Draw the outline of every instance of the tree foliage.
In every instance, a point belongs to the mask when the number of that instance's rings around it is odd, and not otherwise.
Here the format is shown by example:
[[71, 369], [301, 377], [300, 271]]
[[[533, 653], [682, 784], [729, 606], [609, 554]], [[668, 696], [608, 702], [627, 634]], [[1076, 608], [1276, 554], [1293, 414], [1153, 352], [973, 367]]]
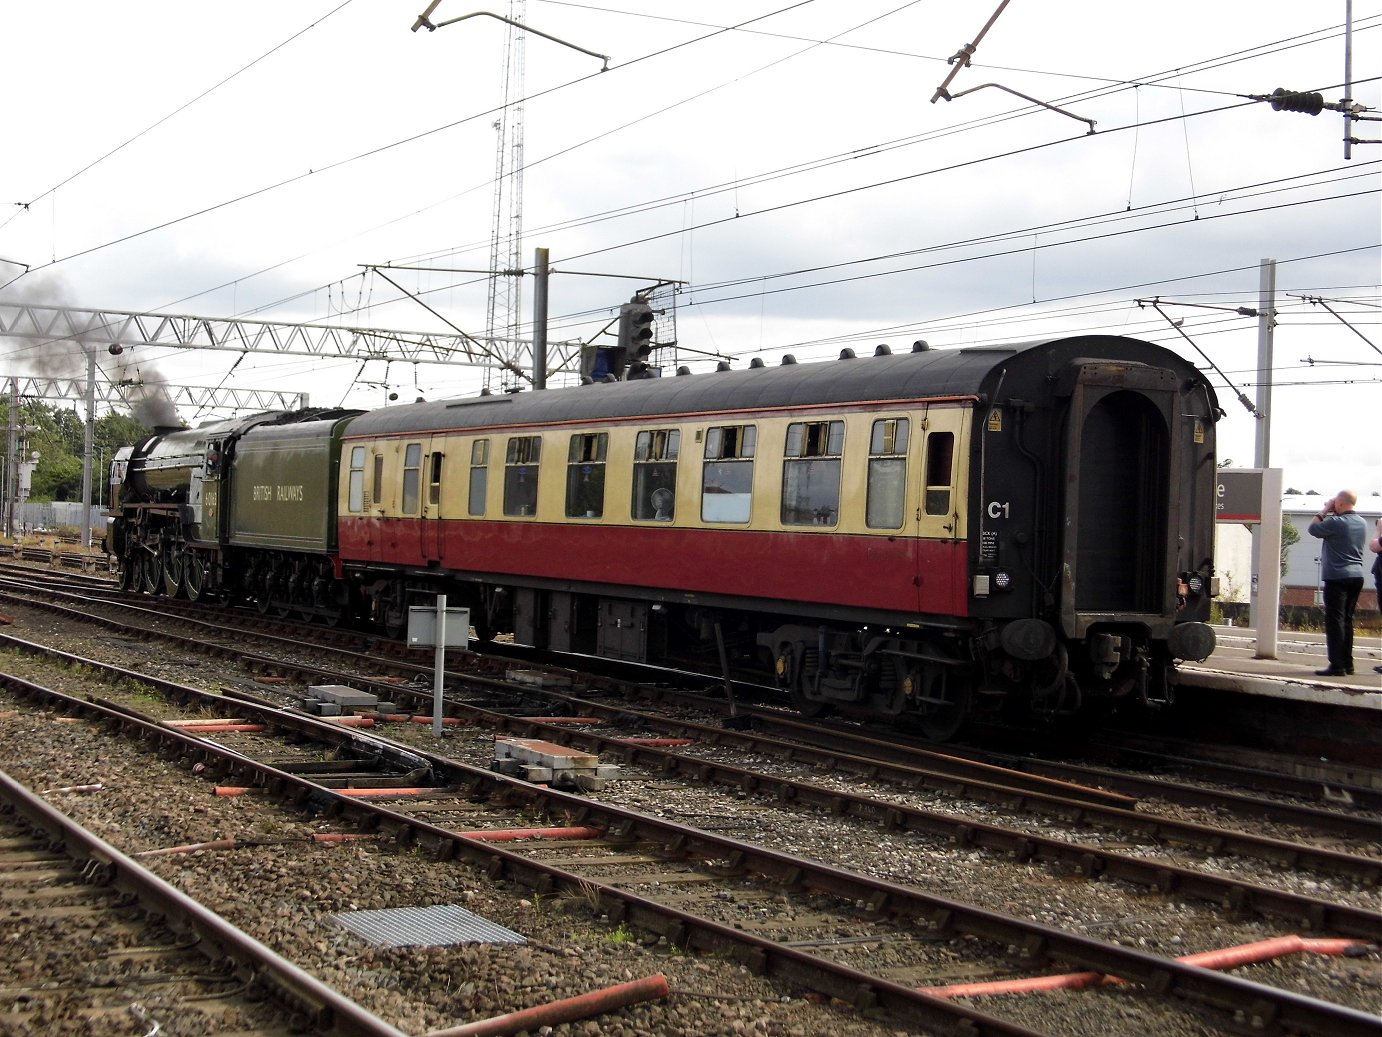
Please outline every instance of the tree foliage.
[[1283, 581], [1288, 571], [1288, 556], [1290, 548], [1300, 541], [1300, 532], [1290, 520], [1289, 516], [1283, 515], [1281, 526], [1281, 543], [1280, 547], [1281, 575]]
[[[32, 475], [29, 500], [37, 502], [81, 500], [85, 425], [84, 415], [71, 405], [26, 399], [20, 404], [18, 422], [21, 427], [19, 457], [25, 461], [36, 451], [40, 456]], [[128, 414], [112, 412], [97, 418], [94, 427], [92, 463], [93, 499], [100, 499], [96, 487], [106, 480], [105, 468], [118, 448], [137, 443], [151, 434], [150, 430]]]

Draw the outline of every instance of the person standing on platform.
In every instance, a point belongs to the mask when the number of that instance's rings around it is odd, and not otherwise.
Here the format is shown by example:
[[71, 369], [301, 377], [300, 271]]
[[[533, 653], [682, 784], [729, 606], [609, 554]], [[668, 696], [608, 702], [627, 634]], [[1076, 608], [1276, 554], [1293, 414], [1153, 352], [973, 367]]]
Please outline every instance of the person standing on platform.
[[[1377, 595], [1378, 608], [1382, 611], [1382, 517], [1376, 522], [1375, 535], [1369, 543], [1369, 549], [1375, 554], [1371, 570]], [[1375, 672], [1382, 673], [1382, 664], [1374, 667]]]
[[1325, 613], [1326, 641], [1329, 665], [1315, 673], [1319, 676], [1343, 676], [1353, 674], [1353, 615], [1364, 581], [1364, 548], [1368, 538], [1366, 520], [1354, 510], [1358, 498], [1352, 490], [1343, 490], [1327, 502], [1307, 531], [1321, 541], [1321, 573]]

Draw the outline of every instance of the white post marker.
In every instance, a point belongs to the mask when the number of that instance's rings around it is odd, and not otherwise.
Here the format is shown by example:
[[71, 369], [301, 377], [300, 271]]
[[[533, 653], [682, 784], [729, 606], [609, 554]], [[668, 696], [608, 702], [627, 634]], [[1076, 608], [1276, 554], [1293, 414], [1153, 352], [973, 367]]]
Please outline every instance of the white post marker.
[[434, 672], [433, 707], [433, 731], [435, 736], [440, 736], [443, 730], [442, 715], [445, 655], [447, 641], [446, 636], [446, 618], [447, 596], [443, 593], [437, 595], [436, 602]]
[[439, 737], [443, 731], [442, 713], [445, 666], [445, 651], [448, 646], [468, 650], [470, 621], [468, 608], [447, 609], [447, 594], [438, 593], [434, 606], [409, 606], [407, 641], [410, 648], [434, 647], [433, 731]]

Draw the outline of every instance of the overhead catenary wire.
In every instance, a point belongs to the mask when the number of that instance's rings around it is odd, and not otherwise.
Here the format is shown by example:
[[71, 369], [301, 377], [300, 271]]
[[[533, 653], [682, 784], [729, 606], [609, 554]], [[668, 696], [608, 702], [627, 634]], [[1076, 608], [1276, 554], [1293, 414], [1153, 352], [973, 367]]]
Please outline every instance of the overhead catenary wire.
[[[34, 268], [40, 270], [120, 244], [127, 242], [136, 238], [259, 196], [300, 181], [307, 177], [327, 172], [359, 160], [377, 155], [394, 148], [415, 142], [425, 137], [495, 114], [500, 108], [491, 108], [484, 111], [378, 147], [370, 149], [347, 158], [317, 166], [307, 172], [236, 196], [218, 203], [107, 242], [71, 254]], [[803, 3], [793, 3], [728, 27], [718, 27], [703, 36], [654, 51], [615, 66], [611, 71], [617, 71], [688, 46], [710, 39], [723, 33], [741, 31], [747, 27], [804, 5]], [[592, 73], [532, 94], [516, 103], [532, 100], [562, 90], [599, 75]], [[1233, 53], [1238, 54], [1252, 53], [1253, 47]], [[624, 129], [633, 124], [626, 122]], [[559, 154], [574, 150], [569, 148]], [[191, 297], [185, 296], [181, 302]], [[1280, 41], [1288, 44], [1292, 41]], [[529, 167], [537, 163], [528, 163]]]
[[532, 93], [507, 105], [502, 104], [412, 135], [325, 164], [265, 186], [250, 190], [225, 200], [102, 243], [32, 267], [22, 277], [109, 248], [289, 186], [312, 176], [336, 170], [367, 158], [373, 157], [453, 128], [497, 114], [505, 108], [549, 95], [602, 75], [607, 71], [618, 71], [740, 27], [770, 18], [810, 3], [815, 0], [798, 0], [779, 9], [749, 18], [734, 26], [722, 28], [695, 40], [681, 42], [619, 64], [610, 69], [581, 76]]
[[[351, 4], [355, 0], [344, 0], [336, 7], [228, 75], [137, 132], [122, 142], [84, 165], [26, 203], [18, 203], [26, 210], [91, 170], [138, 140], [217, 91], [271, 56], [294, 42]], [[20, 213], [16, 213], [0, 224], [1, 231]]]
[[[784, 278], [792, 276], [792, 272], [783, 272], [785, 273], [773, 275], [757, 275], [755, 279], [761, 283], [770, 278], [776, 278], [780, 277]], [[787, 287], [780, 289], [784, 291], [798, 291], [803, 290], [799, 287]], [[873, 276], [887, 276], [892, 272], [887, 272], [885, 271]], [[698, 286], [698, 291], [703, 291], [712, 286]], [[697, 305], [710, 305], [711, 301], [705, 301], [703, 302], [698, 302]], [[855, 260], [850, 262], [869, 262], [875, 260]], [[1013, 235], [1018, 232], [1006, 232]], [[343, 309], [341, 312], [352, 312]], [[1067, 244], [1072, 244], [1075, 242], [1067, 242]], [[727, 300], [714, 300], [717, 301], [729, 301]], [[1188, 90], [1193, 88], [1186, 87], [1187, 91]], [[784, 10], [791, 9], [789, 8], [784, 8]], [[740, 280], [749, 280], [748, 278]], [[800, 5], [792, 5], [796, 7]], [[1082, 241], [1086, 239], [1078, 239]]]
[[1305, 301], [1315, 305], [1319, 305], [1352, 331], [1376, 352], [1382, 355], [1382, 349], [1360, 332], [1355, 325], [1347, 320], [1329, 305], [1329, 301], [1317, 296], [1301, 296]]
[[[742, 188], [745, 184], [769, 182], [781, 176], [788, 176], [844, 161], [853, 161], [862, 156], [879, 154], [925, 140], [936, 139], [993, 125], [1032, 113], [1032, 108], [996, 114], [955, 126], [848, 151], [840, 154], [707, 188], [700, 188], [649, 204], [679, 204], [689, 197], [705, 198], [716, 193]], [[1226, 56], [1130, 80], [1102, 81], [1112, 83], [1111, 87], [1060, 98], [1061, 103], [1070, 103], [1108, 95], [1124, 88], [1161, 86], [1181, 92], [1201, 92], [1236, 98], [1245, 102], [1258, 103], [1262, 98], [1250, 94], [1221, 91], [1199, 91], [1183, 86], [1169, 87], [1159, 80], [1220, 67], [1262, 51], [1270, 53], [1319, 41], [1307, 39], [1311, 34], [1290, 40], [1238, 51]], [[535, 233], [548, 233], [572, 225], [586, 225], [586, 220], [536, 229]], [[607, 135], [603, 133], [597, 137], [592, 137], [555, 154], [566, 154]], [[1329, 29], [1331, 39], [1342, 35], [1342, 25]], [[624, 130], [661, 111], [624, 124]], [[556, 156], [547, 156], [529, 164], [536, 166]], [[446, 255], [475, 246], [457, 246]], [[1136, 121], [1134, 128], [1156, 124]], [[646, 212], [649, 206], [639, 205], [635, 211]], [[615, 216], [624, 210], [614, 210], [604, 215]]]

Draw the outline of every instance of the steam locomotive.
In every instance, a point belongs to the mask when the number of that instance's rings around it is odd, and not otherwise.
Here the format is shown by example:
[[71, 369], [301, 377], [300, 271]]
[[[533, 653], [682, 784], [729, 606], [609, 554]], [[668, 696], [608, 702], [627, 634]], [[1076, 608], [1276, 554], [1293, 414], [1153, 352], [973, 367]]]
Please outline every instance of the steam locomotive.
[[556, 651], [670, 665], [712, 675], [757, 673], [809, 715], [839, 708], [876, 716], [914, 716], [932, 738], [948, 738], [969, 718], [1009, 710], [1049, 717], [1173, 699], [1177, 660], [1203, 660], [1213, 651], [1215, 422], [1222, 414], [1211, 385], [1191, 363], [1155, 344], [1114, 336], [1075, 336], [1015, 345], [913, 351], [779, 365], [397, 406], [371, 411], [329, 410], [262, 414], [157, 434], [117, 455], [112, 471], [112, 544], [127, 588], [244, 605], [328, 623], [371, 623], [401, 637], [410, 605], [430, 603], [438, 592], [469, 609], [478, 638], [510, 632], [518, 642]]

